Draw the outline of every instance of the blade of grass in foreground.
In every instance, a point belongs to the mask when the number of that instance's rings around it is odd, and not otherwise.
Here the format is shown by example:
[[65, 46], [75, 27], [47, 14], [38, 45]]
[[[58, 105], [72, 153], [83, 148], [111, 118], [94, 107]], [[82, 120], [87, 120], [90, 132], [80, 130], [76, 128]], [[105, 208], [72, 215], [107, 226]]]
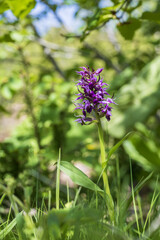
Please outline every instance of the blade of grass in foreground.
[[51, 190], [49, 190], [48, 193], [48, 211], [50, 211], [51, 207]]
[[[134, 194], [135, 194], [142, 189], [142, 188], [151, 177], [152, 177], [153, 173], [152, 171], [145, 179], [140, 181], [134, 188]], [[121, 207], [122, 208], [124, 207], [122, 206], [126, 203], [124, 202], [127, 202], [126, 207], [127, 208], [128, 208], [132, 201], [132, 193], [129, 198], [126, 200], [126, 198], [123, 202], [122, 200]]]
[[0, 231], [0, 240], [5, 238], [7, 234], [8, 235], [11, 231], [14, 227], [15, 227], [17, 223], [17, 218], [16, 220], [17, 216], [19, 216], [23, 213], [19, 213], [16, 217], [16, 218], [13, 219], [11, 223], [7, 225], [4, 229]]
[[0, 205], [1, 205], [6, 195], [5, 193], [4, 193], [1, 198], [0, 201]]
[[144, 226], [143, 227], [143, 235], [144, 235], [146, 228], [147, 224], [149, 221], [150, 215], [151, 217], [151, 212], [156, 201], [160, 194], [160, 192], [156, 195], [157, 188], [158, 184], [158, 177], [157, 179], [155, 189], [153, 194], [150, 206], [150, 208], [147, 215]]
[[131, 184], [132, 194], [133, 204], [135, 215], [137, 227], [137, 231], [139, 236], [139, 239], [141, 235], [140, 230], [138, 217], [136, 203], [135, 199], [135, 195], [133, 185], [133, 180], [132, 169], [131, 158], [130, 161], [130, 170], [131, 180]]
[[[119, 218], [120, 220], [119, 224], [124, 222], [125, 215], [132, 201], [132, 195], [131, 193], [128, 199], [126, 199], [122, 200], [122, 202], [120, 206], [120, 212], [119, 210], [120, 216]], [[141, 180], [134, 188], [134, 190], [133, 188], [134, 194], [138, 194], [136, 193], [139, 192], [142, 188], [152, 176], [153, 174], [153, 172], [151, 172], [146, 178]]]

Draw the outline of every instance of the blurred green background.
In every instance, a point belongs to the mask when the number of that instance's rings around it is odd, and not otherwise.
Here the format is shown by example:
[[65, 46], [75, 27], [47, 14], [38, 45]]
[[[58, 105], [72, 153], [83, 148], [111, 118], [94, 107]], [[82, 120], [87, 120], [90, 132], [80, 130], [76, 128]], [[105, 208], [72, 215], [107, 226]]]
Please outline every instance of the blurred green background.
[[[75, 83], [79, 77], [75, 72], [82, 66], [88, 65], [94, 68], [104, 67], [102, 74], [105, 82], [109, 84], [109, 93], [114, 95], [117, 104], [114, 108], [112, 118], [109, 124], [105, 119], [103, 123], [106, 143], [106, 151], [110, 148], [126, 134], [132, 130], [136, 133], [130, 137], [112, 158], [109, 166], [111, 177], [115, 175], [115, 160], [118, 156], [120, 164], [121, 178], [124, 183], [129, 177], [129, 159], [133, 159], [133, 174], [137, 180], [151, 171], [159, 171], [160, 167], [160, 14], [160, 1], [118, 1], [114, 0], [110, 1], [98, 0], [91, 1], [67, 0], [56, 1], [52, 0], [42, 0], [36, 1], [32, 0], [18, 1], [5, 0], [0, 2], [1, 7], [0, 14], [0, 180], [1, 184], [5, 185], [23, 201], [30, 205], [31, 198], [35, 193], [38, 178], [40, 186], [39, 197], [47, 195], [49, 188], [55, 189], [55, 169], [54, 165], [58, 157], [58, 149], [62, 148], [62, 160], [75, 162], [80, 161], [91, 168], [93, 180], [100, 174], [99, 157], [99, 146], [96, 126], [81, 126], [75, 122], [74, 102], [76, 91]], [[0, 208], [2, 214], [6, 213], [4, 208]]]

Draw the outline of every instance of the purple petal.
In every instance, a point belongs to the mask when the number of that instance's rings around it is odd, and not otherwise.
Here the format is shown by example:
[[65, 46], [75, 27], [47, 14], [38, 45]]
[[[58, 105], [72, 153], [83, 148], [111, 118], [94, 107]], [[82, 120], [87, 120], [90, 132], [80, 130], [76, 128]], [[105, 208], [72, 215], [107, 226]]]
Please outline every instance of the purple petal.
[[94, 72], [96, 75], [98, 75], [102, 72], [104, 68], [100, 68], [98, 69]]

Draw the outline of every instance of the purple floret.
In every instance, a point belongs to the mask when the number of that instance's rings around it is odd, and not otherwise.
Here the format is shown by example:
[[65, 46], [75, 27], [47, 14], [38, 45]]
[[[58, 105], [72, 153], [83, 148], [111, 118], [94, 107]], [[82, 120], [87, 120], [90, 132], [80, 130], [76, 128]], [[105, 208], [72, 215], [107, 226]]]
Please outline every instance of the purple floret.
[[76, 103], [76, 108], [74, 109], [79, 109], [81, 110], [83, 115], [77, 116], [79, 117], [76, 121], [82, 125], [90, 124], [96, 118], [88, 117], [87, 116], [87, 115], [92, 113], [96, 114], [100, 117], [106, 116], [107, 121], [110, 121], [112, 115], [111, 113], [112, 107], [110, 107], [110, 104], [116, 104], [113, 100], [113, 98], [106, 98], [106, 95], [109, 95], [106, 88], [107, 84], [103, 82], [103, 80], [100, 76], [100, 74], [103, 70], [103, 68], [100, 68], [95, 71], [94, 69], [90, 70], [89, 67], [81, 67], [82, 70], [77, 72], [81, 77], [77, 84], [77, 88], [79, 92], [76, 101], [81, 99], [81, 103]]

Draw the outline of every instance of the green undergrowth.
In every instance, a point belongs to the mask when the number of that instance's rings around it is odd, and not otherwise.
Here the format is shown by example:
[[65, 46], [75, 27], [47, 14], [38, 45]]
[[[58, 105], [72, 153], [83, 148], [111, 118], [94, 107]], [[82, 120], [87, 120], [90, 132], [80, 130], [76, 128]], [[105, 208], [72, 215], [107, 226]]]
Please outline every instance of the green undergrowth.
[[[57, 162], [57, 170], [56, 185], [55, 189], [49, 189], [47, 196], [43, 196], [42, 199], [38, 198], [38, 193], [40, 190], [40, 180], [37, 179], [37, 185], [35, 199], [31, 199], [29, 206], [27, 203], [27, 193], [26, 200], [23, 204], [5, 185], [0, 185], [1, 192], [3, 192], [0, 201], [1, 207], [8, 203], [9, 209], [7, 214], [1, 218], [0, 235], [0, 239], [9, 240], [56, 240], [60, 239], [64, 240], [97, 240], [102, 239], [117, 240], [132, 240], [141, 239], [156, 240], [160, 239], [159, 203], [159, 180], [157, 174], [156, 181], [154, 172], [149, 174], [134, 185], [132, 163], [130, 160], [130, 180], [123, 182], [121, 178], [117, 162], [117, 175], [115, 176], [117, 184], [112, 191], [114, 198], [114, 210], [115, 216], [114, 223], [110, 221], [108, 209], [109, 200], [101, 187], [101, 181], [96, 183], [87, 177], [84, 173], [69, 162], [61, 161], [59, 153], [59, 159]], [[60, 186], [60, 171], [68, 174], [72, 180], [77, 186], [73, 191], [66, 182], [66, 192], [62, 186]], [[154, 188], [153, 192], [149, 191], [147, 198], [143, 193], [148, 185], [154, 183]]]

